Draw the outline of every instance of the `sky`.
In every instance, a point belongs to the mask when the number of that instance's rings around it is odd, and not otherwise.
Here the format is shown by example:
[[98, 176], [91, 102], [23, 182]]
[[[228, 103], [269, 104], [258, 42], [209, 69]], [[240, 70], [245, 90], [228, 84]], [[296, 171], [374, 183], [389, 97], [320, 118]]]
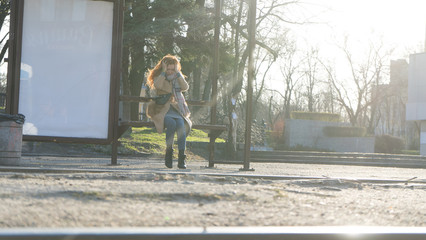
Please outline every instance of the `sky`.
[[360, 46], [373, 38], [377, 38], [382, 37], [385, 44], [390, 47], [395, 48], [393, 58], [402, 58], [407, 56], [407, 51], [415, 49], [424, 49], [426, 22], [426, 1], [422, 0], [306, 0], [309, 4], [304, 5], [310, 8], [309, 12], [316, 16], [311, 20], [322, 24], [315, 24], [305, 25], [296, 33], [301, 35], [300, 37], [309, 39], [312, 44], [334, 45], [343, 39], [343, 35], [347, 35], [351, 38], [360, 43]]
[[[293, 31], [296, 38], [303, 42], [303, 46], [311, 46], [318, 47], [323, 55], [334, 56], [337, 54], [336, 44], [342, 41], [344, 33], [348, 35], [359, 43], [358, 47], [362, 48], [367, 41], [372, 37], [371, 32], [374, 31], [374, 37], [382, 36], [385, 43], [390, 47], [395, 48], [393, 59], [404, 58], [408, 58], [407, 51], [423, 50], [425, 41], [426, 17], [426, 0], [302, 0], [305, 4], [302, 5], [302, 9], [303, 15], [308, 17], [315, 16], [309, 19], [317, 24], [297, 25], [293, 27]], [[5, 71], [6, 63], [0, 69], [1, 73]]]
[[[405, 59], [408, 61], [409, 54], [421, 52], [425, 51], [426, 21], [426, 0], [301, 0], [301, 7], [291, 12], [293, 18], [308, 19], [313, 24], [293, 25], [285, 25], [292, 29], [292, 35], [296, 40], [299, 49], [304, 49], [315, 48], [319, 50], [320, 57], [328, 62], [335, 64], [336, 72], [345, 72], [347, 68], [342, 51], [337, 46], [342, 46], [345, 35], [349, 37], [351, 43], [349, 47], [352, 53], [359, 54], [362, 58], [362, 53], [367, 51], [368, 42], [375, 41], [383, 41], [384, 45], [387, 49], [394, 49], [390, 60]], [[271, 87], [275, 89], [282, 89], [283, 85], [282, 80], [272, 78], [270, 81]], [[271, 72], [280, 72], [275, 65]]]

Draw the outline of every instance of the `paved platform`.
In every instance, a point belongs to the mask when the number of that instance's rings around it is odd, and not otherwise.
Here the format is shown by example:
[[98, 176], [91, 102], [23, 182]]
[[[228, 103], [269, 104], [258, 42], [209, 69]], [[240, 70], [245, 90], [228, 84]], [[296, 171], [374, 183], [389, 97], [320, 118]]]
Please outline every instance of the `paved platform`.
[[204, 160], [191, 160], [187, 162], [188, 168], [183, 170], [177, 168], [177, 162], [174, 160], [174, 168], [169, 169], [164, 166], [164, 160], [159, 158], [150, 158], [146, 157], [138, 158], [123, 157], [119, 158], [119, 165], [110, 165], [110, 157], [87, 157], [65, 156], [22, 156], [19, 166], [0, 166], [0, 172], [43, 173], [73, 173], [90, 172], [94, 173], [111, 172], [131, 174], [146, 173], [171, 174], [192, 174], [215, 175], [226, 175], [275, 179], [325, 179], [329, 178], [346, 179], [355, 179], [359, 181], [384, 181], [411, 182], [426, 183], [426, 169], [408, 168], [377, 167], [313, 164], [275, 163], [251, 163], [249, 168], [254, 171], [242, 171], [242, 165], [228, 164], [216, 164], [214, 168], [208, 168], [208, 161]]
[[[80, 174], [90, 175], [88, 181], [94, 181], [89, 173], [100, 174], [104, 173], [127, 174], [184, 174], [249, 177], [267, 179], [289, 180], [300, 179], [339, 179], [363, 182], [381, 182], [418, 183], [413, 185], [423, 187], [426, 182], [426, 169], [354, 166], [313, 164], [273, 163], [251, 163], [250, 167], [255, 171], [240, 171], [241, 165], [218, 164], [213, 168], [207, 168], [208, 161], [202, 160], [196, 160], [188, 161], [188, 169], [180, 170], [176, 168], [176, 161], [173, 169], [169, 169], [164, 166], [163, 159], [157, 158], [141, 158], [119, 157], [119, 165], [110, 166], [110, 158], [106, 157], [45, 156], [23, 156], [19, 166], [0, 166], [0, 174], [10, 173], [23, 174], [61, 174], [65, 175]], [[425, 239], [425, 228], [385, 228], [375, 227], [371, 228], [325, 227], [320, 228], [310, 226], [297, 228], [291, 227], [282, 227], [272, 228], [264, 227], [224, 228], [205, 227], [193, 228], [117, 228], [63, 229], [1, 229], [0, 234], [0, 239], [62, 239], [68, 238], [83, 239], [248, 239], [325, 239]], [[363, 191], [355, 190], [359, 194], [367, 192], [367, 188]], [[193, 186], [184, 184], [176, 183], [182, 187]], [[264, 181], [268, 188], [271, 181]], [[344, 189], [334, 193], [340, 193], [348, 190]], [[340, 216], [342, 211], [339, 207], [338, 216]], [[330, 201], [334, 201], [335, 197], [329, 197]], [[334, 192], [337, 188], [328, 188]], [[324, 206], [331, 206], [334, 204], [328, 204]], [[27, 179], [24, 177], [16, 179]], [[289, 195], [294, 193], [288, 191]], [[307, 193], [307, 189], [302, 193]]]

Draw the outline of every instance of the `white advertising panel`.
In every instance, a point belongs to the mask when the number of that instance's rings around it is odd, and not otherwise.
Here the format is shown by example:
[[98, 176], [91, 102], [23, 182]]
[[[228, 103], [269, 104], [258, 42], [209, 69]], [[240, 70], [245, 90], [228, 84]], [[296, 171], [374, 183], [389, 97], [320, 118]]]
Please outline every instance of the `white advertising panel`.
[[21, 67], [18, 111], [26, 116], [23, 135], [106, 139], [108, 135], [110, 97], [113, 14], [114, 3], [109, 1], [73, 0], [25, 0], [24, 7], [22, 41]]
[[421, 53], [417, 54], [410, 55], [409, 69], [408, 84], [408, 98], [406, 108], [406, 120], [426, 120], [426, 53]]

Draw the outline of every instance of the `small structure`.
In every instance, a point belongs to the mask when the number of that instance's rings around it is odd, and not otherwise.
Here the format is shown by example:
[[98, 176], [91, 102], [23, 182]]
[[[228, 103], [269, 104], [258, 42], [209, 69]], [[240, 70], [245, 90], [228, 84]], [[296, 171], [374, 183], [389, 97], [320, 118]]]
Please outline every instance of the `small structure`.
[[323, 151], [346, 152], [374, 153], [374, 145], [375, 141], [374, 137], [330, 137], [325, 133], [324, 129], [328, 127], [349, 127], [349, 125], [343, 123], [300, 119], [286, 119], [284, 137], [285, 145], [290, 148], [301, 147], [312, 149], [325, 150]]
[[[117, 141], [126, 125], [119, 126], [119, 113], [121, 66], [121, 56], [124, 0], [93, 1], [89, 0], [70, 1], [66, 0], [47, 1], [41, 0], [11, 0], [10, 37], [6, 113], [13, 114], [22, 113], [27, 119], [23, 128], [23, 140], [28, 141], [45, 141], [75, 143], [112, 144], [112, 165], [117, 164]], [[226, 126], [216, 126], [216, 113], [217, 81], [219, 69], [219, 44], [221, 0], [215, 0], [215, 32], [214, 63], [212, 87], [211, 125], [202, 127], [210, 130], [210, 151], [209, 166], [213, 167], [214, 140], [218, 136], [217, 132], [226, 130]], [[253, 51], [255, 43], [256, 0], [250, 0], [249, 5], [250, 12], [249, 43], [250, 47], [248, 79], [247, 102], [251, 102], [254, 73]], [[247, 105], [246, 143], [250, 147], [251, 125], [251, 104]], [[249, 170], [250, 150], [247, 146], [245, 153], [244, 170]]]
[[426, 157], [426, 52], [422, 53], [414, 54], [410, 55], [409, 67], [408, 84], [408, 99], [406, 107], [406, 121], [418, 121], [420, 126], [420, 154]]

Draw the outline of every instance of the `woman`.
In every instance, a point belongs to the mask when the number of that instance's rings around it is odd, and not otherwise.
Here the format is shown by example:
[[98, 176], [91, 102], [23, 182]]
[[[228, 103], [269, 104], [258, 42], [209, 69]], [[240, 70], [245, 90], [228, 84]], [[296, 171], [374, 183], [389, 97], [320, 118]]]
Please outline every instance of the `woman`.
[[[186, 137], [191, 129], [192, 123], [189, 118], [190, 113], [185, 100], [182, 94], [183, 91], [187, 91], [189, 87], [181, 71], [181, 66], [176, 56], [167, 55], [160, 60], [155, 67], [149, 71], [147, 82], [151, 89], [154, 89], [159, 97], [163, 97], [164, 102], [159, 102], [153, 101], [148, 104], [147, 109], [147, 116], [151, 118], [154, 123], [158, 133], [162, 133], [165, 127], [166, 131], [166, 145], [165, 164], [167, 168], [172, 168], [174, 134], [177, 133], [177, 140], [179, 153], [178, 156], [178, 168], [182, 169], [186, 169], [185, 155], [186, 143]], [[167, 101], [168, 95], [164, 95], [169, 93], [170, 97]]]

